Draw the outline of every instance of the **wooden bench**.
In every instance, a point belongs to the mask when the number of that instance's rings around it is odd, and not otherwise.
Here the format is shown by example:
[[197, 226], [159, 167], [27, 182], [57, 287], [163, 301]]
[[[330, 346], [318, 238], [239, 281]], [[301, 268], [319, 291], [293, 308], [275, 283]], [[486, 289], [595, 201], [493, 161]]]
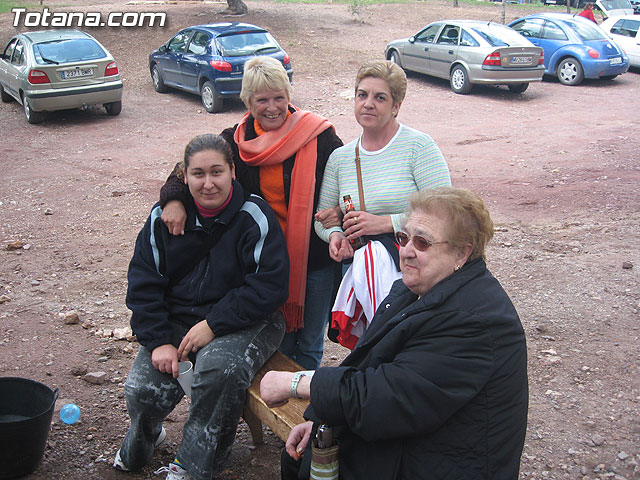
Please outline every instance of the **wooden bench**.
[[281, 407], [269, 408], [262, 399], [260, 395], [260, 382], [266, 373], [271, 370], [296, 372], [305, 369], [277, 350], [257, 374], [247, 392], [247, 397], [244, 409], [243, 418], [249, 427], [253, 442], [256, 445], [263, 443], [262, 424], [266, 425], [269, 429], [281, 439], [286, 442], [291, 429], [296, 425], [304, 422], [303, 414], [310, 401], [306, 400], [291, 398], [288, 403]]

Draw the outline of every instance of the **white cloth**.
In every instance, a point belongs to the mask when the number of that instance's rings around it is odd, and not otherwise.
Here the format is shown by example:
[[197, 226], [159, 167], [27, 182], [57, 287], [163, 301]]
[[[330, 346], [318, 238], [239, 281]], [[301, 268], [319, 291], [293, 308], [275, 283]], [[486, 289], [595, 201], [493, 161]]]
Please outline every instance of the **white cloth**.
[[371, 241], [365, 246], [355, 251], [353, 262], [345, 274], [340, 285], [332, 311], [332, 326], [339, 329], [338, 340], [342, 345], [352, 349], [369, 325], [379, 305], [388, 294], [392, 285], [402, 274], [396, 270], [394, 260], [380, 241]]

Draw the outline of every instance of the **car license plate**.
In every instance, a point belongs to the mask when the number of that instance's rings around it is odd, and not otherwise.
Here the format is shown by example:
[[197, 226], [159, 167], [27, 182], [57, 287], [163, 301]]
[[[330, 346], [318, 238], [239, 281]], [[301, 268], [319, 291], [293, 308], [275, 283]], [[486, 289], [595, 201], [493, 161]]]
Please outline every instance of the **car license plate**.
[[610, 65], [614, 65], [622, 63], [622, 58], [620, 57], [615, 57], [608, 60], [610, 61]]
[[83, 69], [75, 69], [62, 71], [62, 78], [65, 79], [81, 77], [92, 76], [93, 74], [93, 69], [91, 68], [87, 68]]
[[512, 57], [511, 60], [511, 64], [528, 64], [532, 62], [532, 57]]

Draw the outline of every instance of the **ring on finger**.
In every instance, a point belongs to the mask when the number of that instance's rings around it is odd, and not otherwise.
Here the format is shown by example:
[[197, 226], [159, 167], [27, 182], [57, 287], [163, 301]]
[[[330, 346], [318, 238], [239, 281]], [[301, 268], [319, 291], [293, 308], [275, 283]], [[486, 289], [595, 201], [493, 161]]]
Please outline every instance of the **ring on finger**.
[[354, 224], [357, 224], [358, 222], [358, 216], [355, 216], [354, 219]]

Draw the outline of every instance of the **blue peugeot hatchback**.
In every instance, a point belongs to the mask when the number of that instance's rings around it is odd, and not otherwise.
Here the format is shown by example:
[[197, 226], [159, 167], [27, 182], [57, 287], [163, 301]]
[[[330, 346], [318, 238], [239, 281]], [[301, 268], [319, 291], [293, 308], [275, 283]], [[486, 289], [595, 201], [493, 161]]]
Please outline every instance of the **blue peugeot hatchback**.
[[194, 26], [183, 29], [149, 56], [149, 67], [155, 90], [161, 93], [166, 92], [168, 86], [200, 95], [205, 109], [211, 114], [222, 110], [224, 98], [239, 98], [245, 62], [252, 57], [258, 55], [269, 55], [281, 61], [291, 81], [293, 73], [289, 56], [280, 46], [271, 34], [264, 29], [250, 24], [233, 22]]
[[557, 76], [561, 83], [568, 85], [578, 85], [586, 78], [612, 79], [628, 70], [630, 62], [623, 50], [613, 41], [593, 22], [580, 16], [562, 13], [542, 13], [529, 15], [514, 21], [508, 25], [521, 34], [534, 44], [544, 49], [545, 74]]

